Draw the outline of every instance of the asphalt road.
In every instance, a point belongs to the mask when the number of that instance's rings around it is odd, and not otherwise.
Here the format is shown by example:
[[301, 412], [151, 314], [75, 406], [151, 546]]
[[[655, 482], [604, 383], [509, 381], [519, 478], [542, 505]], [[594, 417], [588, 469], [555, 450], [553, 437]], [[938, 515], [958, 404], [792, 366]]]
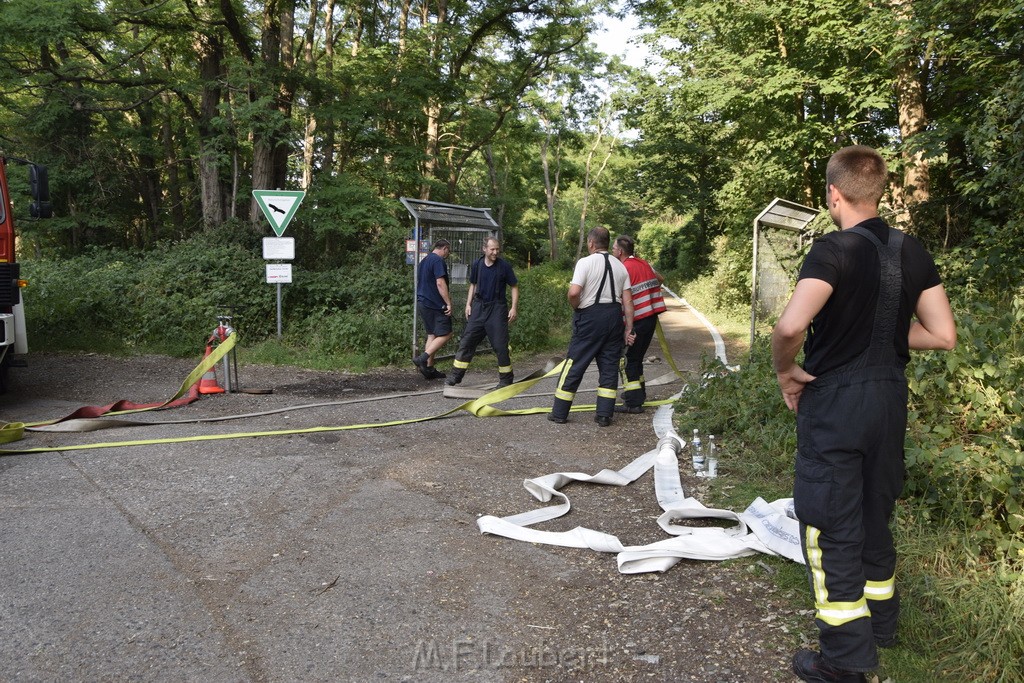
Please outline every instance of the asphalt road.
[[[770, 579], [772, 559], [717, 563], [683, 562], [662, 575], [620, 575], [612, 555], [525, 543], [479, 534], [474, 520], [480, 515], [510, 515], [539, 506], [522, 487], [522, 480], [554, 472], [617, 469], [656, 445], [650, 414], [619, 416], [607, 430], [595, 426], [589, 413], [574, 413], [567, 425], [554, 425], [539, 415], [479, 418], [463, 413], [395, 426], [184, 442], [181, 437], [375, 424], [441, 415], [462, 402], [441, 397], [439, 383], [427, 383], [411, 368], [359, 375], [243, 365], [241, 386], [273, 389], [272, 395], [231, 394], [207, 397], [184, 407], [139, 416], [146, 421], [186, 420], [280, 411], [224, 421], [152, 424], [82, 433], [32, 433], [16, 446], [57, 449], [0, 458], [0, 681], [788, 681], [788, 656], [803, 636], [785, 624], [795, 616]], [[44, 420], [115, 400], [156, 401], [171, 396], [195, 362], [154, 356], [120, 359], [91, 355], [38, 355], [11, 375], [10, 393], [0, 398], [0, 421]], [[589, 525], [638, 545], [665, 537], [654, 522], [660, 512], [649, 473], [627, 488], [571, 486], [572, 513], [545, 526], [554, 531]], [[677, 362], [690, 371], [715, 346], [698, 319], [677, 304], [663, 319]], [[553, 380], [546, 380], [502, 408], [549, 406]], [[482, 359], [471, 368], [467, 383], [494, 381], [493, 361]], [[137, 441], [151, 443], [71, 451], [70, 445]], [[679, 382], [651, 390], [655, 398], [667, 398], [682, 386]], [[514, 359], [520, 377], [538, 363], [543, 359]], [[649, 380], [669, 370], [661, 359], [644, 372]], [[700, 482], [687, 478], [683, 483], [699, 497]]]

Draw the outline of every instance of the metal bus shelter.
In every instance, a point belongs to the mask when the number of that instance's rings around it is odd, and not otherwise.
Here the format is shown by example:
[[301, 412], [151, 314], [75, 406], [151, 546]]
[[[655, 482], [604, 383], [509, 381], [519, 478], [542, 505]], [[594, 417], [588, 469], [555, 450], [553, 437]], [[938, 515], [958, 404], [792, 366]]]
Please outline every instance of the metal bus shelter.
[[400, 200], [414, 220], [413, 239], [415, 246], [412, 259], [413, 271], [413, 311], [411, 349], [413, 358], [420, 352], [417, 341], [420, 334], [416, 296], [418, 284], [418, 264], [431, 251], [433, 243], [440, 239], [447, 239], [452, 245], [449, 260], [450, 283], [449, 287], [453, 308], [453, 336], [437, 356], [453, 354], [466, 324], [463, 313], [466, 303], [469, 285], [469, 268], [473, 261], [482, 254], [482, 248], [486, 239], [490, 237], [500, 237], [500, 226], [493, 217], [489, 208], [477, 208], [402, 197]]
[[779, 198], [775, 198], [755, 219], [753, 225], [753, 271], [752, 275], [750, 341], [753, 348], [756, 324], [759, 317], [780, 315], [788, 299], [793, 280], [800, 264], [801, 255], [809, 233], [807, 227], [821, 211]]

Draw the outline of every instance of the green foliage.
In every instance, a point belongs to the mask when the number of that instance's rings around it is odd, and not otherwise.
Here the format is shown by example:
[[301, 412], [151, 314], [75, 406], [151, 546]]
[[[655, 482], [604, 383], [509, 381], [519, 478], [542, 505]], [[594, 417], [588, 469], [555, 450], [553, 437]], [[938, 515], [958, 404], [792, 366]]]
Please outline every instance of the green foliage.
[[[310, 194], [294, 231], [313, 237], [303, 245], [328, 261], [404, 217], [394, 198], [409, 196], [498, 208], [513, 225], [536, 200], [537, 122], [522, 111], [521, 103], [558, 80], [566, 102], [576, 104], [593, 99], [585, 81], [604, 64], [586, 38], [605, 0], [544, 0], [527, 4], [453, 2], [411, 13], [375, 12], [371, 20], [345, 18], [341, 5], [335, 6], [331, 35], [323, 4], [276, 7], [272, 2], [158, 3], [140, 13], [137, 2], [77, 0], [41, 4], [27, 0], [5, 0], [0, 18], [0, 134], [6, 151], [49, 166], [56, 220], [25, 230], [40, 255], [80, 254], [87, 245], [148, 249], [166, 239], [188, 237], [231, 215], [246, 215], [252, 187], [305, 187]], [[305, 44], [305, 57], [296, 60], [291, 51]], [[532, 239], [524, 255], [538, 246]]]
[[410, 356], [410, 342], [412, 315], [412, 304], [410, 300], [404, 304], [384, 304], [365, 307], [357, 307], [325, 313], [321, 316], [313, 316], [299, 320], [295, 332], [289, 334], [288, 339], [291, 344], [303, 349], [313, 357], [339, 357], [348, 354], [361, 356], [366, 365], [383, 365], [404, 363]]
[[[265, 261], [250, 234], [224, 230], [212, 231], [186, 241], [161, 246], [146, 254], [96, 249], [83, 256], [57, 261], [23, 260], [23, 275], [31, 283], [25, 294], [30, 347], [37, 349], [102, 350], [115, 353], [148, 351], [185, 356], [198, 355], [216, 323], [217, 314], [230, 311], [245, 346], [261, 347], [260, 356], [268, 360], [283, 358], [309, 367], [367, 367], [405, 363], [409, 355], [413, 306], [411, 271], [401, 263], [401, 252], [390, 265], [373, 256], [373, 252], [350, 254], [344, 265], [329, 270], [313, 271], [295, 269], [294, 282], [283, 286], [284, 345], [266, 341], [276, 334], [276, 288], [265, 283]], [[511, 342], [515, 351], [536, 351], [564, 346], [570, 310], [564, 298], [570, 273], [547, 265], [518, 271], [522, 295], [517, 322], [511, 326]]]
[[132, 293], [138, 283], [139, 259], [131, 254], [94, 250], [81, 256], [60, 261], [22, 261], [22, 274], [30, 283], [23, 293], [29, 340], [32, 346], [86, 350], [98, 343], [119, 345], [125, 337], [115, 331], [127, 328], [131, 319], [125, 304], [125, 293]]
[[733, 245], [734, 238], [724, 235], [714, 239], [714, 250], [702, 270], [700, 276], [686, 284], [687, 299], [696, 296], [700, 302], [699, 309], [708, 312], [715, 311], [719, 320], [723, 314], [729, 320], [745, 320], [748, 327], [750, 316], [751, 264], [752, 251], [748, 239], [745, 252]]
[[700, 252], [700, 243], [694, 234], [692, 215], [687, 217], [674, 217], [645, 221], [636, 237], [640, 247], [637, 255], [649, 261], [654, 268], [660, 272], [678, 270], [680, 275], [685, 279], [696, 277], [707, 263], [706, 254]]
[[[393, 199], [380, 196], [368, 182], [352, 174], [320, 177], [304, 198], [301, 213], [297, 213], [294, 230], [305, 239], [299, 241], [313, 256], [304, 260], [312, 266], [329, 268], [343, 258], [348, 252], [365, 250], [369, 241], [384, 227], [397, 227], [396, 213], [400, 205]], [[401, 243], [396, 242], [392, 245], [400, 252]]]
[[885, 653], [886, 672], [895, 680], [933, 680], [1024, 681], [1024, 641], [1015, 625], [1024, 621], [1024, 575], [1007, 563], [984, 564], [965, 541], [965, 531], [955, 525], [936, 521], [927, 524], [913, 523], [918, 514], [916, 502], [898, 507], [898, 520], [894, 533], [900, 565], [897, 569], [902, 596], [901, 638], [906, 646]]
[[1024, 562], [1024, 457], [1020, 449], [1024, 438], [1024, 400], [1019, 391], [1024, 382], [1024, 337], [1020, 332], [1024, 318], [1024, 295], [1018, 293], [999, 307], [975, 298], [958, 311], [958, 345], [952, 352], [924, 354], [915, 361], [910, 377], [912, 418], [907, 443], [907, 492], [920, 500], [922, 517], [943, 520], [969, 530], [969, 545], [976, 555]]
[[266, 335], [273, 325], [274, 295], [271, 287], [265, 284], [263, 263], [258, 256], [235, 245], [215, 243], [201, 237], [161, 247], [144, 258], [134, 253], [95, 249], [82, 256], [56, 261], [34, 260], [21, 262], [31, 284], [26, 296], [26, 314], [29, 336], [34, 346], [86, 350], [97, 340], [113, 351], [157, 350], [176, 355], [193, 355], [201, 353], [205, 340], [216, 325], [216, 315], [230, 308], [237, 312], [236, 327], [245, 334]]
[[383, 268], [369, 259], [354, 255], [344, 267], [304, 274], [301, 286], [292, 286], [287, 300], [289, 308], [289, 342], [306, 349], [314, 356], [340, 356], [351, 354], [362, 356], [368, 364], [385, 365], [403, 362], [409, 358], [413, 304], [411, 271], [399, 268]]
[[514, 351], [540, 351], [565, 346], [568, 341], [567, 330], [572, 311], [565, 298], [572, 272], [547, 263], [517, 272], [521, 296], [518, 320], [510, 326], [510, 343]]
[[756, 338], [750, 359], [736, 371], [729, 371], [716, 359], [706, 359], [703, 365], [701, 381], [688, 383], [676, 407], [676, 428], [679, 434], [690, 434], [695, 427], [703, 434], [714, 434], [721, 445], [720, 468], [740, 484], [736, 495], [748, 494], [745, 505], [758, 495], [766, 498], [791, 496], [793, 459], [796, 447], [795, 425], [792, 414], [786, 407], [776, 384], [766, 336]]

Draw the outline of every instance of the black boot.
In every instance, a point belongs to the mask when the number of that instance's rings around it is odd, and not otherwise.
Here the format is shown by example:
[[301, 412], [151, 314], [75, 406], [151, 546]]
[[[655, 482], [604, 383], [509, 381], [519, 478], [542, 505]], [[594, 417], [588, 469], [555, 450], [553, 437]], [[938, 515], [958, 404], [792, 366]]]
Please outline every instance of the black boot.
[[426, 352], [413, 358], [413, 363], [424, 377], [424, 378], [431, 379], [431, 374], [427, 364], [429, 360], [429, 356]]
[[445, 383], [446, 385], [451, 386], [455, 386], [459, 384], [464, 377], [465, 373], [465, 369], [453, 368], [450, 373]]
[[499, 373], [499, 381], [495, 388], [500, 388], [505, 387], [511, 385], [514, 381], [514, 375], [511, 371], [507, 373]]

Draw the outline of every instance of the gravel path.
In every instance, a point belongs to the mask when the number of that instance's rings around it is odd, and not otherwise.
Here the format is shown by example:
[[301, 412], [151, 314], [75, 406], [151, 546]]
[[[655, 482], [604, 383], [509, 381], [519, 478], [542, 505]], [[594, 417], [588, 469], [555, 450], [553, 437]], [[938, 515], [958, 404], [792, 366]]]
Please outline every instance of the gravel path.
[[[318, 405], [223, 422], [149, 425], [76, 434], [33, 433], [17, 445], [64, 450], [0, 457], [0, 681], [789, 681], [788, 656], [808, 636], [809, 617], [792, 612], [790, 596], [780, 594], [771, 577], [782, 560], [756, 557], [721, 563], [681, 562], [664, 574], [621, 575], [611, 554], [523, 543], [478, 533], [476, 517], [519, 513], [537, 506], [521, 482], [550, 472], [616, 470], [656, 445], [650, 414], [620, 415], [607, 430], [595, 426], [589, 413], [574, 413], [568, 425], [554, 425], [539, 415], [478, 418], [461, 411], [440, 419], [382, 428], [317, 431], [278, 436], [67, 450], [67, 445], [366, 424], [439, 415], [459, 405], [409, 368], [357, 374], [242, 365], [241, 386], [272, 389], [274, 393], [212, 395], [188, 406], [144, 415], [145, 421], [189, 420]], [[156, 356], [118, 359], [97, 355], [36, 355], [10, 375], [10, 392], [0, 398], [0, 421], [55, 419], [84, 404], [161, 400], [171, 396], [195, 362]], [[617, 535], [627, 545], [662, 540], [651, 473], [626, 488], [569, 485], [572, 512], [543, 526], [554, 531], [584, 526]], [[712, 338], [690, 311], [676, 304], [663, 319], [676, 361], [687, 371], [696, 370], [702, 353], [714, 353]], [[501, 408], [548, 406], [554, 381], [546, 380]], [[475, 361], [466, 382], [494, 382], [493, 358]], [[519, 375], [542, 366], [546, 358], [513, 359]], [[654, 398], [666, 398], [680, 389], [679, 382], [653, 389]], [[644, 370], [649, 380], [669, 370], [661, 359]], [[701, 499], [701, 480], [685, 476], [686, 491]]]

